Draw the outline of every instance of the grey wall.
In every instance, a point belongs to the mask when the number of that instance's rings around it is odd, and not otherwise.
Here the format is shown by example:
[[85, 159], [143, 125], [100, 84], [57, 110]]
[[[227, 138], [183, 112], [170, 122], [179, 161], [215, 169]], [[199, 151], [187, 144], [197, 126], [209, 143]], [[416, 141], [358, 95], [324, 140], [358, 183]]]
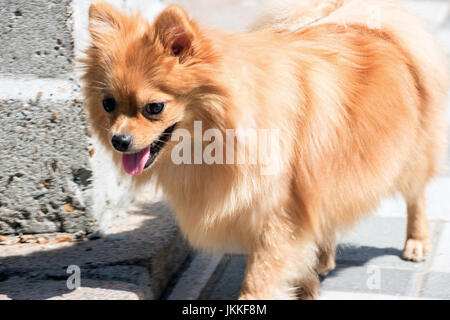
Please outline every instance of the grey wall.
[[130, 180], [120, 177], [111, 163], [108, 151], [103, 149], [90, 137], [74, 65], [74, 54], [84, 48], [89, 39], [86, 33], [87, 11], [90, 1], [82, 0], [31, 0], [0, 0], [0, 234], [66, 232], [84, 231], [89, 233], [99, 229], [107, 229], [114, 217], [124, 213], [131, 199], [127, 192]]

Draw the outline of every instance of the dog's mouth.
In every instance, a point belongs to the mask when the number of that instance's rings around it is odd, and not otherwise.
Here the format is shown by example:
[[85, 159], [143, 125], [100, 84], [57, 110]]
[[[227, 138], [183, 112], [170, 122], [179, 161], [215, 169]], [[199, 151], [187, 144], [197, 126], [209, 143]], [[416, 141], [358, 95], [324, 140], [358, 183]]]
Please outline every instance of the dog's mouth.
[[136, 153], [129, 153], [123, 154], [123, 167], [126, 172], [131, 175], [140, 175], [144, 170], [148, 168], [153, 164], [157, 157], [159, 153], [166, 144], [176, 127], [177, 123], [169, 127], [154, 141], [147, 147], [140, 151]]

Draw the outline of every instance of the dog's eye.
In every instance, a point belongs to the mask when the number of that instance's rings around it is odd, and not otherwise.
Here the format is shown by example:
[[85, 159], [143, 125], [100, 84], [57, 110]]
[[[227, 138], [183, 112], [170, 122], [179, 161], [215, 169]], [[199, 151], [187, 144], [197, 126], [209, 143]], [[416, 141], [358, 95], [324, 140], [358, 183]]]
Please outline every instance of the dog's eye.
[[165, 106], [165, 104], [163, 103], [150, 103], [145, 106], [145, 112], [149, 115], [155, 115], [160, 114], [163, 110]]
[[105, 97], [102, 103], [105, 110], [105, 111], [109, 113], [114, 111], [116, 107], [116, 102], [114, 98], [112, 97]]

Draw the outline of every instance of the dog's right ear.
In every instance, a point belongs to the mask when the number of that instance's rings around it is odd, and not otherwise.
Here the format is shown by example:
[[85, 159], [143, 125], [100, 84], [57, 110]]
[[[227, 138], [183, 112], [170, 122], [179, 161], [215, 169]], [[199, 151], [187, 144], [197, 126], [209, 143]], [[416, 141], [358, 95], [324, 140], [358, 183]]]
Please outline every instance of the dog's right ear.
[[89, 30], [92, 38], [94, 42], [99, 41], [105, 40], [105, 36], [111, 35], [121, 30], [122, 26], [122, 14], [112, 6], [104, 2], [100, 1], [96, 1], [90, 5], [89, 12]]

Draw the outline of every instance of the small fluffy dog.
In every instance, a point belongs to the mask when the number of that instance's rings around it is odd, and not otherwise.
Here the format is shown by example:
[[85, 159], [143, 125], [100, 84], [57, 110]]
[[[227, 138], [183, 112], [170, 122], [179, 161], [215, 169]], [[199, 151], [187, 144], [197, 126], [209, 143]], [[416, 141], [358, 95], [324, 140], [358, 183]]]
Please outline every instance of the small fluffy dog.
[[[325, 0], [320, 1], [291, 1], [261, 17], [249, 33], [231, 33], [210, 29], [199, 24], [178, 6], [167, 7], [151, 24], [138, 14], [127, 15], [102, 2], [93, 3], [89, 12], [92, 43], [84, 60], [84, 93], [92, 127], [104, 145], [114, 150], [112, 157], [122, 171], [132, 175], [136, 186], [143, 185], [152, 179], [163, 189], [175, 212], [182, 231], [195, 248], [209, 249], [238, 245], [250, 254], [240, 299], [269, 299], [316, 298], [318, 289], [318, 277], [334, 267], [336, 236], [375, 209], [382, 198], [400, 192], [407, 202], [408, 223], [403, 258], [415, 261], [423, 260], [430, 248], [428, 223], [425, 212], [425, 187], [445, 159], [446, 139], [445, 103], [448, 82], [446, 61], [435, 43], [419, 21], [394, 0]], [[274, 174], [262, 174], [259, 165], [247, 163], [176, 164], [170, 156], [174, 150], [173, 135], [179, 129], [193, 134], [195, 121], [201, 121], [203, 130], [213, 129], [225, 136], [229, 129], [276, 129], [280, 134], [277, 151], [270, 155], [279, 168]]]

